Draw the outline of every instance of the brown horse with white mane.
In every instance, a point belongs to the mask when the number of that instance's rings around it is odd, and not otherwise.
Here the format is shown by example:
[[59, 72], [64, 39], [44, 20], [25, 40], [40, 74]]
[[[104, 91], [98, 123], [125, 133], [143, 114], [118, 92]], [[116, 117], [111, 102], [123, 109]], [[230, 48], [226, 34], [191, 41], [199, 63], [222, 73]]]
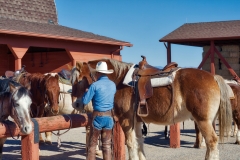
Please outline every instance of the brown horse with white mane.
[[[181, 69], [176, 72], [174, 81], [170, 85], [159, 87], [154, 87], [152, 96], [146, 99], [148, 106], [148, 113], [145, 117], [141, 117], [142, 120], [147, 123], [153, 123], [163, 125], [168, 125], [192, 118], [196, 121], [203, 136], [206, 140], [207, 148], [205, 160], [214, 160], [219, 159], [218, 142], [218, 138], [211, 124], [218, 114], [220, 123], [220, 140], [223, 140], [224, 135], [224, 131], [228, 131], [230, 127], [232, 118], [231, 107], [228, 92], [225, 92], [227, 85], [220, 76], [214, 76], [208, 72], [201, 70], [189, 68], [185, 69]], [[96, 67], [97, 62], [101, 61], [105, 61], [110, 69], [114, 70], [113, 74], [109, 75], [109, 78], [114, 81], [117, 87], [117, 91], [115, 95], [114, 104], [115, 115], [119, 118], [119, 121], [125, 134], [126, 142], [128, 149], [129, 159], [139, 160], [144, 160], [145, 158], [143, 147], [143, 140], [141, 130], [141, 122], [136, 121], [136, 110], [135, 106], [139, 103], [139, 98], [137, 101], [133, 88], [122, 84], [124, 79], [124, 78], [133, 64], [121, 62], [115, 60], [103, 59], [92, 61], [86, 63], [77, 62], [76, 71], [79, 76], [75, 76], [71, 80], [75, 82], [75, 87], [77, 86], [78, 97], [82, 97], [85, 91], [93, 82], [92, 75], [94, 76], [94, 72], [90, 69]], [[83, 107], [83, 104], [79, 101], [78, 107]]]

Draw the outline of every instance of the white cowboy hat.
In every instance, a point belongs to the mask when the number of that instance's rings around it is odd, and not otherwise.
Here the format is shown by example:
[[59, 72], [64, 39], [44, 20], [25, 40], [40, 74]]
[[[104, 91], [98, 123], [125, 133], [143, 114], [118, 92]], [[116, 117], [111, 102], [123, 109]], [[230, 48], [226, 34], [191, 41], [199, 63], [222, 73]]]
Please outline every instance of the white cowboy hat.
[[102, 61], [101, 61], [97, 63], [96, 68], [96, 72], [98, 72], [102, 73], [109, 74], [113, 73], [113, 70], [112, 69], [108, 70], [108, 67], [106, 62]]

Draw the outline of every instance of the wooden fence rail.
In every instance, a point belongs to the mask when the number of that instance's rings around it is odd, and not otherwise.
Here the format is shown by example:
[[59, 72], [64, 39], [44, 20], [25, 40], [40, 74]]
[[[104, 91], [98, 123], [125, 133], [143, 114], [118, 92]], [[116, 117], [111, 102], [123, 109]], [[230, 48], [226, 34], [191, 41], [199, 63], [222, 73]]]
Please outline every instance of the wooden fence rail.
[[[0, 138], [7, 137], [16, 136], [20, 135], [21, 136], [22, 160], [39, 160], [39, 142], [38, 144], [39, 133], [50, 131], [60, 130], [67, 129], [71, 128], [84, 127], [90, 124], [91, 120], [88, 119], [88, 115], [84, 114], [71, 114], [69, 115], [61, 115], [49, 117], [36, 118], [32, 119], [34, 128], [32, 132], [28, 135], [25, 135], [21, 134], [20, 130], [16, 124], [15, 123], [11, 123], [7, 125], [6, 123], [0, 123]], [[118, 122], [115, 125], [114, 134], [115, 132], [116, 136], [114, 136], [114, 159], [117, 160], [125, 160], [125, 147], [124, 136], [120, 126]]]

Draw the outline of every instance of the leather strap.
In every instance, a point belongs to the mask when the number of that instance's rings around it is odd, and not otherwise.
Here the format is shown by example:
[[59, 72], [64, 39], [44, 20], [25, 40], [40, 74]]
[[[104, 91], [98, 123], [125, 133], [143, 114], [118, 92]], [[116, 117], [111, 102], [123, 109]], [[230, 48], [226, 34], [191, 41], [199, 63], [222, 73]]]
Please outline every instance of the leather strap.
[[97, 111], [93, 111], [93, 117], [100, 116], [112, 116], [112, 114], [111, 110], [107, 110], [109, 111], [101, 112]]

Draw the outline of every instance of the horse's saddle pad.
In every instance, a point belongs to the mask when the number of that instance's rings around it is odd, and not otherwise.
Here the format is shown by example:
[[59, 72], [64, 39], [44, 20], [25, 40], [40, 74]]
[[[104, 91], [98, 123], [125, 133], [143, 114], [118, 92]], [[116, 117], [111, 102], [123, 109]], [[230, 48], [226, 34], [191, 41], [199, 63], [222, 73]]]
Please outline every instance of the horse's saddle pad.
[[[179, 69], [178, 70], [171, 72], [173, 73], [166, 77], [152, 77], [150, 80], [150, 86], [155, 87], [166, 86], [172, 84], [172, 83], [174, 80], [176, 73]], [[123, 84], [129, 86], [133, 87], [133, 82], [132, 75], [134, 71], [134, 70], [139, 66], [134, 64], [129, 70], [124, 79]], [[145, 84], [148, 85], [149, 87], [149, 84]]]
[[128, 86], [133, 87], [134, 83], [133, 85], [133, 81], [132, 76], [135, 69], [139, 67], [137, 66], [139, 65], [133, 64], [127, 73], [124, 79], [123, 84]]

